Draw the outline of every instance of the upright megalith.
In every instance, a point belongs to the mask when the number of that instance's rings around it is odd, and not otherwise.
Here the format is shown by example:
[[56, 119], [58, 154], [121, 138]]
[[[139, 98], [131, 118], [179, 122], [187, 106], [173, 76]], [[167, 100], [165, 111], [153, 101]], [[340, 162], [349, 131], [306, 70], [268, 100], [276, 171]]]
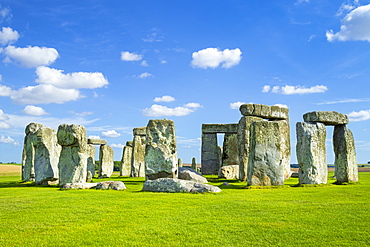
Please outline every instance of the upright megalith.
[[326, 137], [326, 129], [324, 123], [314, 123], [298, 122], [296, 125], [297, 141], [296, 150], [297, 158], [299, 165], [299, 184], [323, 184], [327, 183], [327, 174], [326, 151], [325, 143]]
[[287, 150], [283, 147], [284, 139], [286, 135], [287, 125], [286, 121], [257, 121], [252, 123], [250, 131], [250, 151], [248, 159], [248, 185], [257, 186], [269, 186], [284, 185], [284, 164], [283, 160], [286, 155]]
[[358, 182], [358, 168], [357, 164], [355, 147], [354, 138], [352, 133], [350, 129], [345, 125], [336, 125], [334, 128], [333, 140], [333, 144], [335, 156], [335, 176], [338, 183], [351, 182]]
[[224, 136], [223, 148], [222, 159], [222, 166], [237, 165], [239, 165], [239, 153], [238, 144], [237, 133], [226, 133]]
[[34, 181], [35, 177], [34, 169], [35, 147], [35, 146], [37, 142], [37, 131], [44, 125], [37, 123], [31, 123], [26, 126], [25, 131], [26, 137], [25, 135], [24, 142], [23, 152], [22, 159], [22, 180], [25, 181]]
[[144, 177], [145, 175], [145, 165], [144, 161], [145, 153], [146, 131], [146, 127], [142, 127], [138, 128], [134, 128], [133, 131], [133, 136], [132, 153], [131, 168], [131, 172], [130, 176], [133, 177]]
[[36, 135], [36, 140], [34, 158], [35, 184], [45, 184], [49, 182], [53, 182], [57, 181], [59, 176], [58, 171], [58, 167], [59, 157], [61, 150], [61, 146], [57, 142], [56, 130], [47, 127], [43, 126], [37, 130]]
[[87, 147], [87, 176], [86, 181], [89, 182], [90, 182], [95, 175], [95, 159], [96, 149], [94, 145], [95, 144], [88, 144]]
[[153, 180], [159, 178], [177, 178], [177, 160], [178, 162], [175, 128], [173, 120], [162, 119], [164, 120], [149, 120], [146, 131], [145, 165], [146, 168], [145, 173], [147, 180]]
[[114, 167], [114, 152], [112, 148], [108, 145], [101, 145], [100, 147], [99, 160], [100, 160], [99, 165], [98, 177], [101, 178], [108, 178], [112, 175]]
[[62, 147], [58, 165], [59, 171], [59, 186], [63, 186], [67, 183], [85, 183], [87, 176], [87, 156], [88, 158], [87, 149], [87, 145], [86, 130], [84, 126], [71, 124], [73, 125], [61, 124], [58, 128], [57, 136], [58, 142]]
[[122, 157], [120, 165], [120, 176], [130, 176], [131, 168], [132, 152], [132, 148], [133, 142], [131, 141], [127, 141], [125, 147], [124, 145]]
[[177, 166], [179, 167], [183, 167], [183, 162], [181, 158], [179, 158], [178, 161]]
[[195, 156], [194, 158], [193, 156], [192, 161], [191, 168], [195, 170], [196, 172], [197, 168], [197, 165]]

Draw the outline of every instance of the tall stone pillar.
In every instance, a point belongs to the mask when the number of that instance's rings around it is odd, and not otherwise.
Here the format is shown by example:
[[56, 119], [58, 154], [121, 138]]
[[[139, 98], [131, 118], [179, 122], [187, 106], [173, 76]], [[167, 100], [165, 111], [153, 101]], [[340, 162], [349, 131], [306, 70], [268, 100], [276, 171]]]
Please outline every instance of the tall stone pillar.
[[87, 147], [87, 176], [86, 181], [89, 182], [90, 182], [95, 175], [95, 158], [96, 150], [94, 145], [92, 144], [88, 144]]
[[131, 171], [131, 177], [144, 177], [145, 175], [145, 164], [144, 160], [145, 154], [146, 130], [146, 127], [143, 127], [139, 128], [134, 128], [133, 131], [133, 143], [132, 150]]
[[194, 158], [193, 156], [192, 161], [191, 168], [195, 170], [197, 170], [197, 165], [195, 156]]
[[338, 183], [349, 182], [358, 182], [358, 167], [356, 157], [354, 138], [352, 133], [350, 129], [345, 125], [336, 125], [334, 128], [333, 140], [333, 144], [335, 156], [335, 176]]
[[235, 165], [239, 165], [239, 152], [238, 147], [237, 134], [235, 133], [225, 133], [224, 138], [223, 146], [222, 161], [222, 166]]
[[58, 165], [59, 171], [59, 186], [63, 186], [67, 183], [83, 183], [86, 181], [87, 173], [87, 145], [86, 130], [84, 126], [71, 124], [73, 125], [61, 124], [58, 128], [57, 136], [58, 142], [62, 147]]
[[285, 149], [282, 149], [282, 133], [286, 128], [286, 121], [258, 121], [252, 123], [250, 131], [250, 152], [248, 158], [248, 185], [259, 186], [269, 186], [284, 185], [284, 165], [283, 161]]
[[100, 147], [99, 160], [100, 160], [99, 165], [98, 177], [101, 178], [108, 178], [112, 175], [114, 167], [114, 152], [112, 148], [108, 145], [101, 145]]
[[218, 153], [217, 135], [216, 133], [206, 134], [203, 133], [202, 136], [201, 158], [202, 175], [203, 174], [207, 175], [218, 174], [218, 170], [220, 166], [220, 161]]
[[146, 141], [145, 158], [146, 176], [147, 180], [154, 180], [158, 178], [177, 178], [177, 164], [178, 160], [177, 153], [176, 138], [174, 122], [171, 120], [163, 119], [165, 120], [149, 120], [146, 131]]
[[298, 122], [296, 125], [297, 139], [296, 152], [299, 165], [299, 183], [304, 184], [318, 184], [327, 183], [327, 174], [326, 151], [325, 143], [326, 137], [326, 129], [324, 123], [316, 123]]
[[36, 184], [44, 184], [50, 181], [57, 181], [59, 176], [58, 171], [58, 166], [59, 158], [61, 150], [61, 146], [57, 143], [57, 139], [56, 130], [43, 126], [37, 130], [36, 135], [36, 139], [34, 157], [34, 162], [35, 180]]
[[22, 180], [25, 181], [34, 181], [35, 179], [34, 165], [35, 151], [35, 146], [37, 142], [37, 130], [43, 126], [42, 124], [35, 123], [31, 123], [26, 126], [25, 131], [24, 145], [22, 159]]
[[123, 149], [123, 153], [120, 165], [120, 176], [130, 176], [131, 169], [132, 151], [133, 147], [132, 149], [133, 142], [131, 141], [127, 141], [126, 144]]

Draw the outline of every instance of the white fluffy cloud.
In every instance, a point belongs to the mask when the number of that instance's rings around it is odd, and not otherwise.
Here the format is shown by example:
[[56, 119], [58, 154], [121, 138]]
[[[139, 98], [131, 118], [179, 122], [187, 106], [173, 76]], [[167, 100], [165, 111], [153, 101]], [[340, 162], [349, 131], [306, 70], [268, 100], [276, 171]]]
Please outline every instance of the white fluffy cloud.
[[20, 36], [18, 32], [9, 27], [4, 27], [3, 27], [1, 32], [0, 30], [0, 44], [2, 45], [6, 45], [11, 44], [17, 41]]
[[239, 107], [243, 104], [247, 104], [245, 102], [237, 101], [238, 102], [230, 103], [229, 107], [231, 108], [229, 109], [239, 109]]
[[113, 148], [117, 148], [122, 149], [124, 148], [124, 145], [120, 143], [116, 144], [113, 144], [109, 145]]
[[262, 88], [262, 92], [266, 93], [271, 91], [272, 93], [285, 94], [283, 95], [302, 94], [321, 93], [323, 93], [327, 91], [328, 89], [327, 87], [323, 85], [319, 85], [313, 86], [309, 88], [304, 87], [300, 86], [291, 86], [287, 85], [282, 87], [278, 86], [275, 86], [271, 88], [271, 86], [266, 85]]
[[191, 66], [194, 67], [206, 69], [209, 68], [215, 68], [219, 66], [223, 68], [230, 68], [240, 63], [242, 51], [238, 48], [232, 50], [228, 49], [221, 51], [217, 48], [207, 48], [202, 50], [201, 50], [192, 54]]
[[370, 30], [369, 26], [370, 20], [370, 3], [369, 5], [361, 6], [353, 10], [343, 18], [341, 27], [339, 32], [335, 33], [331, 30], [327, 31], [326, 34], [327, 40], [331, 42], [338, 40], [339, 41], [357, 40], [370, 42]]
[[8, 120], [9, 118], [0, 108], [0, 121]]
[[20, 65], [31, 68], [36, 67], [43, 65], [49, 65], [53, 63], [59, 56], [57, 49], [51, 48], [34, 46], [34, 47], [30, 46], [23, 48], [11, 46], [7, 46], [3, 51], [7, 58], [3, 61], [9, 62], [13, 62]]
[[356, 122], [359, 121], [364, 121], [370, 119], [370, 110], [362, 110], [358, 112], [356, 112], [354, 111], [349, 114], [348, 114], [350, 121]]
[[9, 96], [13, 93], [11, 92], [13, 92], [10, 87], [5, 86], [0, 84], [0, 96], [6, 96], [4, 97]]
[[143, 56], [144, 55], [139, 55], [135, 53], [131, 53], [127, 51], [123, 51], [122, 53], [121, 51], [121, 60], [124, 61], [138, 61], [142, 60]]
[[2, 135], [0, 137], [0, 143], [11, 144], [16, 144], [15, 140], [10, 137], [11, 136], [6, 137]]
[[93, 135], [89, 135], [88, 138], [89, 139], [101, 139], [100, 136]]
[[147, 72], [145, 72], [137, 76], [137, 78], [142, 79], [153, 77], [155, 77], [153, 75]]
[[31, 105], [27, 105], [22, 111], [22, 113], [23, 113], [27, 115], [34, 116], [38, 116], [46, 115], [50, 114], [48, 113], [41, 107], [39, 107]]
[[200, 104], [196, 103], [188, 103], [183, 106], [175, 107], [176, 108], [171, 108], [164, 106], [155, 104], [148, 108], [142, 110], [144, 116], [156, 117], [169, 116], [185, 116], [195, 111], [197, 108], [202, 107]]
[[102, 73], [98, 72], [89, 73], [87, 72], [78, 72], [63, 74], [63, 70], [59, 70], [43, 66], [41, 66], [36, 69], [36, 73], [38, 77], [36, 80], [37, 83], [44, 84], [51, 84], [59, 88], [77, 89], [82, 88], [86, 88], [90, 89], [99, 88], [109, 84], [107, 80]]
[[115, 130], [107, 130], [109, 131], [102, 132], [102, 136], [107, 137], [118, 137], [122, 134], [116, 132]]
[[172, 102], [176, 100], [174, 97], [167, 95], [161, 97], [157, 97], [152, 101], [157, 102]]
[[17, 91], [13, 91], [10, 97], [15, 103], [20, 104], [45, 104], [54, 103], [61, 104], [70, 101], [74, 101], [82, 97], [79, 91], [75, 89], [61, 89], [49, 84], [42, 84], [35, 86], [30, 86], [22, 88]]

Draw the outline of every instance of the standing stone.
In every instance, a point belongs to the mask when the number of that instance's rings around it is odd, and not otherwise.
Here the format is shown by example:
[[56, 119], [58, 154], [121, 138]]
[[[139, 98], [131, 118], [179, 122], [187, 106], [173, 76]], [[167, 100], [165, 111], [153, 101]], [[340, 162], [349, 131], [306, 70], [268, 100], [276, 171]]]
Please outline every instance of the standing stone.
[[22, 157], [22, 180], [25, 181], [34, 181], [35, 177], [34, 168], [34, 164], [35, 146], [37, 142], [37, 141], [36, 131], [44, 125], [36, 123], [31, 123], [26, 126], [25, 131], [24, 145]]
[[179, 158], [178, 161], [177, 165], [178, 163], [178, 167], [183, 167], [183, 162], [181, 158]]
[[108, 178], [112, 175], [114, 167], [114, 152], [112, 148], [108, 145], [101, 145], [100, 147], [99, 160], [100, 160], [99, 165], [98, 177], [101, 178]]
[[126, 144], [123, 149], [123, 153], [120, 165], [120, 176], [130, 176], [131, 169], [132, 151], [132, 145], [133, 145], [132, 141], [127, 141]]
[[323, 184], [327, 183], [327, 174], [326, 151], [325, 143], [326, 137], [326, 129], [324, 124], [320, 123], [314, 123], [298, 122], [296, 125], [297, 139], [297, 143], [296, 148], [297, 158], [299, 165], [299, 184]]
[[284, 184], [284, 168], [283, 159], [285, 150], [282, 149], [282, 133], [286, 125], [286, 121], [258, 121], [252, 123], [250, 137], [250, 151], [248, 165], [248, 184], [254, 186], [276, 186]]
[[243, 182], [247, 181], [248, 159], [249, 154], [250, 136], [250, 127], [253, 122], [258, 121], [262, 121], [263, 119], [258, 117], [248, 116], [243, 116], [240, 120], [238, 124], [237, 140], [238, 144], [239, 160], [239, 180], [243, 181]]
[[73, 125], [61, 124], [58, 128], [57, 134], [58, 142], [62, 147], [58, 165], [59, 171], [59, 186], [63, 187], [62, 186], [68, 183], [83, 183], [86, 181], [87, 173], [87, 145], [86, 130], [84, 126], [71, 124]]
[[196, 162], [196, 158], [194, 157], [193, 156], [192, 161], [191, 168], [195, 170], [196, 170], [197, 166]]
[[222, 166], [237, 165], [239, 165], [239, 154], [237, 138], [237, 134], [232, 134], [226, 133], [224, 136], [223, 148], [222, 161]]
[[149, 120], [147, 127], [146, 143], [145, 156], [146, 176], [147, 180], [153, 180], [159, 178], [177, 178], [177, 154], [176, 139], [174, 121], [165, 119], [163, 120]]
[[36, 184], [45, 184], [49, 181], [57, 181], [59, 176], [58, 171], [58, 166], [59, 158], [61, 150], [61, 146], [57, 142], [56, 130], [43, 126], [36, 131], [36, 139], [34, 155], [34, 162], [35, 180]]
[[133, 136], [134, 134], [133, 141], [132, 151], [131, 170], [131, 177], [144, 177], [145, 175], [145, 168], [144, 161], [145, 153], [146, 131], [146, 127], [143, 127], [139, 128], [134, 128], [133, 131]]
[[205, 134], [203, 132], [202, 137], [202, 141], [201, 158], [202, 174], [208, 175], [217, 174], [218, 172], [219, 167], [221, 166], [220, 162], [220, 158], [218, 154], [219, 153], [219, 149], [217, 143], [217, 133]]
[[358, 167], [356, 157], [355, 144], [353, 135], [350, 129], [345, 125], [337, 125], [334, 127], [333, 142], [335, 157], [335, 176], [338, 183], [349, 182], [358, 182]]
[[88, 144], [87, 147], [87, 176], [86, 181], [89, 182], [90, 182], [95, 175], [95, 158], [96, 150], [94, 144]]

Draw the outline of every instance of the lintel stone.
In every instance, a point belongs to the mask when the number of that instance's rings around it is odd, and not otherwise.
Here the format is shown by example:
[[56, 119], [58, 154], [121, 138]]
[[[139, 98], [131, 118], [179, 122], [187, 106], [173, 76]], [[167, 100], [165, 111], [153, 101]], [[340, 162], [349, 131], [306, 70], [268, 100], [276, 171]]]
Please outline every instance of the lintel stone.
[[239, 109], [242, 115], [247, 116], [251, 116], [260, 117], [265, 119], [274, 120], [276, 119], [281, 120], [285, 120], [289, 118], [288, 113], [289, 112], [288, 108], [277, 106], [271, 106], [259, 104], [242, 104]]
[[97, 145], [106, 145], [107, 143], [107, 141], [102, 139], [88, 139], [88, 144]]
[[213, 134], [222, 133], [229, 134], [233, 134], [237, 133], [238, 128], [238, 124], [234, 123], [236, 124], [202, 124], [202, 133], [205, 134]]
[[139, 128], [135, 128], [133, 129], [133, 133], [134, 137], [136, 135], [142, 136], [146, 136], [146, 127], [140, 127]]
[[347, 115], [333, 111], [312, 111], [314, 112], [310, 112], [303, 115], [303, 118], [305, 122], [318, 122], [322, 123], [326, 125], [337, 125], [348, 124], [349, 120]]

